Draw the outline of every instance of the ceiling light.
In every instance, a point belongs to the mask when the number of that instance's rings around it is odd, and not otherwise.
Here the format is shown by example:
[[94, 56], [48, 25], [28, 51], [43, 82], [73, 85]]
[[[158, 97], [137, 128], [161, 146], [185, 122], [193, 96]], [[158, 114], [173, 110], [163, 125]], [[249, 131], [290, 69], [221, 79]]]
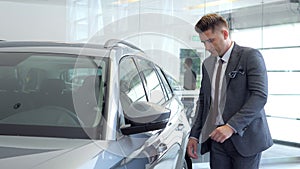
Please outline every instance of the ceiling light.
[[119, 0], [114, 2], [111, 4], [118, 5], [125, 4], [141, 1], [139, 0]]
[[217, 6], [223, 4], [233, 2], [238, 0], [217, 0], [219, 1], [214, 1], [201, 4], [193, 6], [190, 6], [185, 9], [190, 10], [191, 10], [203, 8], [208, 7]]

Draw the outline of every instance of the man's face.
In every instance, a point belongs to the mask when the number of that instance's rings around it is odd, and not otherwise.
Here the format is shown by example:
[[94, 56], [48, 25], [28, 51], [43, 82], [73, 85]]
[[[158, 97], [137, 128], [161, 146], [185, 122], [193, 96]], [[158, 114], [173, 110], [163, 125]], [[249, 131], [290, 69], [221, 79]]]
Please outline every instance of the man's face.
[[208, 30], [204, 32], [199, 34], [201, 42], [204, 44], [206, 50], [210, 52], [212, 56], [219, 56], [224, 54], [225, 39], [224, 36], [223, 30], [216, 29], [213, 33], [211, 29]]

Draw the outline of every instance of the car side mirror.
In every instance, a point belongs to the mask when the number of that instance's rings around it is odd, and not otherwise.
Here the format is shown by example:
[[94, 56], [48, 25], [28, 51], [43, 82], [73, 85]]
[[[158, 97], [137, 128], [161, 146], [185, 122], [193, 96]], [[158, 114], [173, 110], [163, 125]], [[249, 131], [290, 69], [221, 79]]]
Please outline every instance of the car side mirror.
[[171, 111], [162, 106], [153, 103], [141, 101], [142, 102], [136, 102], [131, 104], [128, 109], [124, 114], [125, 117], [127, 122], [126, 125], [122, 126], [121, 128], [121, 132], [125, 135], [135, 134], [150, 131], [152, 131], [165, 128], [167, 124], [170, 117]]

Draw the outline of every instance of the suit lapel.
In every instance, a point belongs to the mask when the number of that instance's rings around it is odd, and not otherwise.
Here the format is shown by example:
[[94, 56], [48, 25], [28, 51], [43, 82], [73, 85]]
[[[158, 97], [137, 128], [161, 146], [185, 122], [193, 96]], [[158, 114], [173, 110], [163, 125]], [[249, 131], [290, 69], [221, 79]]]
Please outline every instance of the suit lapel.
[[209, 76], [210, 83], [212, 82], [213, 72], [214, 74], [214, 69], [217, 58], [218, 57], [210, 56], [209, 56], [204, 64], [205, 68], [206, 69]]
[[229, 78], [229, 73], [235, 70], [239, 62], [240, 58], [240, 47], [236, 44], [234, 44], [234, 46], [232, 50], [231, 55], [229, 59], [227, 67], [225, 73], [224, 78], [225, 78], [223, 82], [223, 86], [227, 88], [231, 80], [230, 76]]
[[[240, 58], [240, 47], [236, 44], [235, 44], [232, 50], [231, 55], [228, 62], [227, 67], [225, 71], [224, 77], [223, 79], [221, 93], [221, 97], [219, 105], [220, 110], [223, 112], [225, 108], [226, 101], [227, 95], [226, 97], [228, 85], [230, 84], [231, 78], [229, 77], [229, 73], [235, 70], [239, 62]], [[224, 118], [224, 113], [223, 115], [223, 120]]]

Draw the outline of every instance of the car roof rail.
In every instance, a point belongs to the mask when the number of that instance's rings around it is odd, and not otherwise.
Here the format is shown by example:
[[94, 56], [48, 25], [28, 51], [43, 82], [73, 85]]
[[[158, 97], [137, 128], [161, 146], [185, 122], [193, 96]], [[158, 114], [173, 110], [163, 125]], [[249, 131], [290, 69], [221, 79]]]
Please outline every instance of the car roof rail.
[[132, 44], [122, 40], [116, 39], [111, 39], [107, 41], [106, 41], [104, 45], [104, 48], [111, 48], [117, 46], [119, 46], [119, 44], [125, 45], [131, 48], [139, 51], [143, 53], [145, 52], [141, 49]]

